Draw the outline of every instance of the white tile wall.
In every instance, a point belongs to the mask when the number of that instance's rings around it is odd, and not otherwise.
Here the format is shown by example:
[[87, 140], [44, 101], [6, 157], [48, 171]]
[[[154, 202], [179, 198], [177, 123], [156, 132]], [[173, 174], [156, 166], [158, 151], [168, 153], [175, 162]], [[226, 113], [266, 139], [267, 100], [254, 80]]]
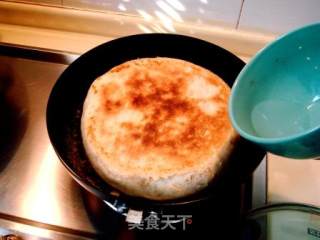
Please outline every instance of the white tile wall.
[[56, 5], [69, 8], [85, 9], [99, 11], [115, 11], [121, 13], [132, 15], [139, 15], [147, 20], [158, 19], [162, 24], [157, 27], [160, 29], [150, 29], [150, 31], [156, 31], [173, 32], [172, 22], [190, 22], [202, 25], [202, 24], [219, 26], [221, 24], [241, 29], [249, 29], [266, 31], [279, 34], [310, 23], [320, 22], [320, 0], [227, 0], [229, 1], [221, 0], [13, 0], [16, 2], [22, 2], [40, 4]]
[[232, 26], [236, 26], [241, 6], [241, 0], [178, 0], [119, 0], [115, 1], [95, 0], [63, 0], [63, 5], [68, 7], [83, 8], [98, 10], [118, 11], [123, 13], [140, 15], [146, 19], [150, 19], [154, 18], [159, 19], [164, 23], [163, 27], [170, 31], [170, 25], [172, 21], [182, 22], [185, 21], [197, 23], [214, 24], [218, 22], [222, 22]]
[[254, 29], [269, 31], [277, 33], [283, 33], [304, 25], [315, 22], [320, 22], [320, 0], [245, 0], [244, 3], [240, 20], [239, 28], [256, 28]]
[[[211, 25], [224, 24], [233, 27], [239, 27], [239, 29], [253, 29], [277, 33], [283, 33], [306, 24], [316, 22], [320, 22], [320, 0], [227, 0], [229, 1], [221, 0], [15, 0], [15, 1], [56, 5], [67, 7], [103, 11], [116, 11], [122, 13], [133, 15], [139, 15], [148, 20], [157, 19], [162, 23], [158, 30], [169, 32], [173, 30], [172, 21], [181, 22], [194, 22], [192, 23]], [[241, 8], [243, 2], [242, 12]]]

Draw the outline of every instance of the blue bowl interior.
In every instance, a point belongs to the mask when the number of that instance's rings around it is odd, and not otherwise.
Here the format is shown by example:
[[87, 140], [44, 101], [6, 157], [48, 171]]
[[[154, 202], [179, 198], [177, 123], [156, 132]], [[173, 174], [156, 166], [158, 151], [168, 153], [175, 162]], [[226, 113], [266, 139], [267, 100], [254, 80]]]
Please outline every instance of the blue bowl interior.
[[238, 77], [237, 82], [232, 91], [231, 102], [231, 117], [235, 126], [241, 133], [261, 138], [282, 138], [302, 134], [320, 126], [320, 24], [316, 24], [300, 29], [285, 36], [270, 45], [258, 54], [243, 70]]

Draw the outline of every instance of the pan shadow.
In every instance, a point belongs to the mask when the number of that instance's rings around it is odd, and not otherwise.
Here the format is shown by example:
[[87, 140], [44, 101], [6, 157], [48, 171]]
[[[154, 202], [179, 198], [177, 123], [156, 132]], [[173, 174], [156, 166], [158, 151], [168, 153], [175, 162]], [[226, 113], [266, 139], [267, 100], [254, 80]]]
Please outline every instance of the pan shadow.
[[2, 172], [13, 157], [20, 144], [23, 137], [26, 131], [27, 124], [28, 120], [28, 109], [26, 108], [27, 104], [26, 90], [22, 83], [17, 82], [14, 78], [14, 74], [9, 64], [5, 64], [7, 63], [0, 58], [0, 172]]

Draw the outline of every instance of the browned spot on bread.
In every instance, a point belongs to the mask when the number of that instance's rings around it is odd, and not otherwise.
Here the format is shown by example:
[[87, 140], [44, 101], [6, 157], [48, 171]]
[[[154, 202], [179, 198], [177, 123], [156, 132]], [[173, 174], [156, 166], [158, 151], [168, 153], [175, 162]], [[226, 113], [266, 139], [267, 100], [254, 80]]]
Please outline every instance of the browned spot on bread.
[[118, 90], [118, 86], [116, 84], [112, 83], [104, 86], [101, 95], [101, 106], [102, 106], [105, 113], [109, 114], [118, 112], [121, 108], [123, 104], [123, 103], [120, 99], [114, 98], [114, 93]]
[[122, 104], [121, 105], [121, 101], [117, 100], [118, 101], [114, 101], [107, 99], [104, 102], [104, 108], [107, 114], [108, 113], [113, 113], [117, 112], [120, 108]]
[[95, 94], [99, 93], [98, 92], [98, 91], [95, 85], [92, 85], [92, 88]]

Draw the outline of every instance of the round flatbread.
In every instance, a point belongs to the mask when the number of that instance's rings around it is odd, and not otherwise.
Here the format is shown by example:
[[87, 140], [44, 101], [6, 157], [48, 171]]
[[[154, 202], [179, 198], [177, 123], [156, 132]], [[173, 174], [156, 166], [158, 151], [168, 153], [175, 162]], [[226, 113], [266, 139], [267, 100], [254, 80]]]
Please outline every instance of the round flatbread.
[[166, 200], [186, 196], [205, 188], [213, 178], [224, 160], [228, 157], [233, 147], [237, 135], [231, 125], [228, 116], [227, 107], [230, 89], [222, 79], [208, 70], [187, 61], [170, 58], [159, 57], [155, 58], [143, 58], [129, 61], [115, 67], [95, 80], [89, 90], [84, 103], [81, 124], [83, 142], [88, 158], [99, 175], [108, 183], [126, 194], [157, 200]]

